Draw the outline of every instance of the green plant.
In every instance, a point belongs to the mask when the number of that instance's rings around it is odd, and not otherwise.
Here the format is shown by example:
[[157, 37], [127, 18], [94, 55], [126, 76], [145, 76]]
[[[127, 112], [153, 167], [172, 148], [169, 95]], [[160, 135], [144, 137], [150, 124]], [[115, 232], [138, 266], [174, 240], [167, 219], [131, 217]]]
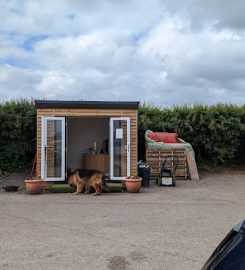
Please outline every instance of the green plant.
[[36, 149], [36, 112], [33, 101], [23, 99], [19, 100], [6, 101], [0, 104], [0, 168], [5, 171], [13, 172], [17, 172], [24, 171], [31, 162], [35, 155]]
[[244, 148], [245, 128], [245, 105], [240, 106], [225, 104], [219, 104], [211, 106], [200, 105], [175, 107], [171, 109], [167, 108], [162, 109], [150, 106], [141, 106], [139, 110], [139, 155], [141, 159], [144, 158], [144, 135], [146, 130], [149, 129], [155, 131], [177, 132], [184, 140], [191, 143], [196, 153], [198, 161], [212, 161], [215, 165], [226, 164], [233, 164], [241, 162], [245, 154]]
[[[171, 108], [162, 108], [144, 105], [140, 106], [139, 111], [139, 127], [138, 131], [139, 155], [139, 159], [144, 159], [145, 151], [145, 141], [144, 136], [147, 129], [154, 131], [176, 132], [186, 141], [191, 143], [195, 151], [198, 162], [207, 161], [212, 161], [215, 165], [224, 164], [237, 164], [245, 161], [245, 105], [240, 106], [225, 104], [218, 104], [211, 106], [200, 105], [190, 106], [178, 106]], [[0, 169], [4, 171], [15, 172], [23, 171], [29, 169], [36, 152], [36, 110], [34, 106], [34, 102], [24, 99], [19, 99], [0, 103]]]

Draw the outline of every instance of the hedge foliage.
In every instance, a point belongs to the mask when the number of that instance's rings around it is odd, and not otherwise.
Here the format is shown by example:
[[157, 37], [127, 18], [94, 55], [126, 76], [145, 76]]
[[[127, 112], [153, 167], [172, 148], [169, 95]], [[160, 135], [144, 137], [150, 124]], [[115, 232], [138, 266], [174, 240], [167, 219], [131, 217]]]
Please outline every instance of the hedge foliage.
[[36, 149], [36, 110], [32, 101], [24, 100], [17, 100], [15, 101], [8, 101], [0, 104], [0, 166], [1, 170], [11, 172], [18, 172], [23, 171], [30, 168], [33, 159], [35, 155]]
[[245, 160], [245, 105], [241, 106], [218, 104], [219, 105], [211, 106], [197, 105], [192, 107], [188, 106], [161, 109], [156, 107], [146, 106], [142, 106], [139, 111], [139, 149], [141, 149], [138, 156], [143, 157], [145, 153], [141, 150], [144, 149], [144, 134], [147, 129], [157, 132], [157, 131], [176, 132], [186, 141], [191, 143], [196, 153], [198, 161], [212, 161], [215, 165], [228, 164], [233, 165]]
[[[145, 144], [144, 135], [146, 130], [159, 131], [176, 132], [186, 141], [191, 143], [196, 153], [197, 160], [200, 162], [211, 161], [216, 165], [225, 164], [233, 165], [245, 160], [245, 106], [225, 105], [219, 104], [214, 106], [208, 106], [198, 105], [191, 107], [185, 106], [170, 108], [162, 108], [142, 105], [139, 110], [139, 158], [144, 160], [145, 148]], [[36, 152], [36, 111], [33, 101], [23, 100], [17, 100], [0, 103], [0, 169], [11, 172], [22, 171], [26, 169], [30, 170], [31, 164]]]

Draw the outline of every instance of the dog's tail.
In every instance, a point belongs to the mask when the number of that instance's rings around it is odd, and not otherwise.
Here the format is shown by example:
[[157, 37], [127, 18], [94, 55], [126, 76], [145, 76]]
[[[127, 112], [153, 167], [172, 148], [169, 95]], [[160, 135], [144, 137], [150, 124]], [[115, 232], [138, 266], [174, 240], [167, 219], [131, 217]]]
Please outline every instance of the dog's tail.
[[102, 187], [101, 187], [103, 192], [108, 192], [106, 193], [110, 192], [109, 186], [107, 185], [105, 180], [105, 176], [106, 175], [102, 174]]

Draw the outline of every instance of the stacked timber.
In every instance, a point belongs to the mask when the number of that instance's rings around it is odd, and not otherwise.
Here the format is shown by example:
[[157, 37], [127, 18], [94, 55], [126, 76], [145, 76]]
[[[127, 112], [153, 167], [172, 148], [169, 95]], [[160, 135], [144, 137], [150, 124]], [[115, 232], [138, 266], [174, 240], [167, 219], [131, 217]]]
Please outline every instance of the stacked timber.
[[188, 169], [186, 151], [183, 149], [163, 149], [147, 148], [146, 151], [146, 163], [151, 166], [151, 172], [150, 179], [151, 181], [155, 181], [159, 176], [162, 165], [165, 160], [166, 160], [165, 168], [173, 171], [174, 168], [176, 163], [176, 160], [167, 156], [174, 156], [178, 157], [178, 165], [176, 170], [175, 175], [177, 179], [187, 179], [188, 177]]

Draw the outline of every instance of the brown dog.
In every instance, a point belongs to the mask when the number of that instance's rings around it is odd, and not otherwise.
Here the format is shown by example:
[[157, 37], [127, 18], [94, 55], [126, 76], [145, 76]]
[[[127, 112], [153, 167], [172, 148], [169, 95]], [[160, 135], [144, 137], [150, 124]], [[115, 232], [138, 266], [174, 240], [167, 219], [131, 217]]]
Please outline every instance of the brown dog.
[[90, 186], [93, 186], [96, 192], [92, 195], [101, 195], [102, 189], [102, 188], [106, 190], [106, 192], [110, 190], [106, 189], [105, 178], [104, 174], [101, 172], [96, 170], [78, 169], [73, 172], [70, 175], [68, 179], [68, 184], [72, 186], [76, 186], [76, 192], [72, 193], [77, 195], [77, 194], [81, 193], [84, 186], [86, 190], [86, 194], [89, 194], [90, 190]]

